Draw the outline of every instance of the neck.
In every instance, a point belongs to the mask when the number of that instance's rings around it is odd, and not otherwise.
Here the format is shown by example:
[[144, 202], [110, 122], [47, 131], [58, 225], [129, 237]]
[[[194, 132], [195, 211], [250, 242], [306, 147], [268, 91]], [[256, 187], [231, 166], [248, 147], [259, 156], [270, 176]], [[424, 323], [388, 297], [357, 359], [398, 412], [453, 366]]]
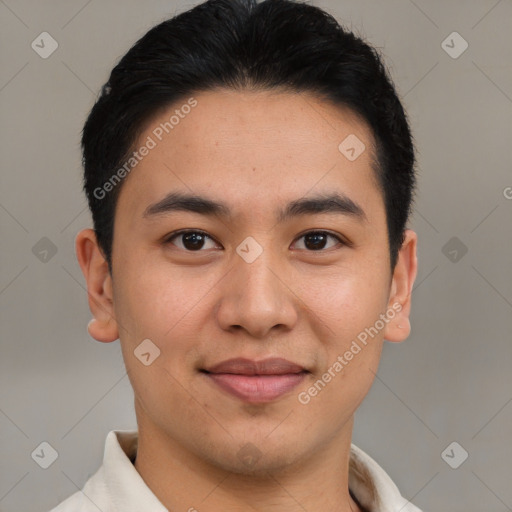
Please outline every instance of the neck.
[[365, 512], [350, 495], [348, 485], [348, 474], [353, 418], [341, 429], [338, 437], [325, 445], [318, 447], [307, 457], [295, 463], [258, 471], [233, 472], [215, 464], [215, 460], [206, 460], [184, 446], [138, 413], [137, 413], [139, 436], [135, 467], [149, 488], [168, 510], [239, 512], [247, 510], [273, 512], [331, 511], [336, 512]]

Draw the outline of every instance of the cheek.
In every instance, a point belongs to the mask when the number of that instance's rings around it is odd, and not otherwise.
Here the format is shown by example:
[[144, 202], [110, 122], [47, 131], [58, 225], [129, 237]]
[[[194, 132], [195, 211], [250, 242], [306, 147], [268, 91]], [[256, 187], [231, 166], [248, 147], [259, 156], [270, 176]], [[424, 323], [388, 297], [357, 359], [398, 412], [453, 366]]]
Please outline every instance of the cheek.
[[[373, 273], [366, 265], [361, 264], [357, 267], [335, 269], [313, 280], [306, 280], [302, 277], [299, 295], [308, 309], [315, 313], [316, 318], [328, 329], [329, 336], [339, 340], [346, 340], [352, 336], [357, 335], [359, 331], [373, 324], [387, 305], [387, 288], [386, 275], [379, 270]], [[313, 281], [316, 286], [310, 286]]]
[[149, 339], [157, 346], [160, 352], [154, 364], [167, 370], [181, 380], [188, 378], [187, 374], [197, 358], [198, 339], [209, 339], [203, 332], [211, 323], [213, 305], [209, 301], [212, 289], [219, 284], [219, 276], [197, 271], [197, 269], [181, 267], [170, 270], [169, 264], [159, 266], [154, 264], [137, 270], [134, 265], [132, 272], [126, 271], [119, 277], [115, 302], [116, 317], [120, 326], [120, 336], [127, 363], [137, 366], [141, 363], [133, 357], [133, 352], [143, 340]]
[[[120, 324], [121, 344], [125, 364], [129, 372], [129, 377], [136, 394], [148, 410], [161, 412], [168, 407], [174, 411], [188, 403], [190, 396], [179, 384], [188, 378], [187, 358], [193, 348], [193, 339], [194, 325], [198, 326], [197, 312], [194, 306], [205, 293], [204, 286], [197, 289], [186, 277], [180, 277], [179, 270], [172, 273], [160, 270], [153, 264], [139, 270], [126, 268], [118, 278], [116, 298], [116, 316]], [[136, 356], [142, 352], [138, 348], [145, 339], [150, 340], [157, 348], [150, 344], [145, 344], [145, 351], [149, 351], [151, 362], [147, 366]], [[167, 423], [172, 425], [173, 418], [166, 418]]]
[[319, 328], [317, 335], [320, 341], [319, 350], [323, 355], [318, 358], [321, 362], [309, 388], [305, 390], [310, 399], [310, 410], [316, 413], [327, 415], [333, 426], [339, 427], [358, 407], [370, 389], [377, 371], [383, 344], [382, 331], [371, 330], [386, 306], [385, 295], [380, 284], [373, 286], [365, 285], [364, 281], [354, 278], [338, 283], [331, 281], [323, 294], [312, 294], [309, 298], [309, 303], [319, 321]]
[[115, 298], [115, 308], [119, 318], [131, 335], [135, 334], [162, 340], [166, 333], [170, 334], [180, 319], [191, 312], [202, 290], [207, 285], [203, 278], [203, 285], [189, 280], [186, 276], [186, 271], [182, 272], [178, 269], [171, 272], [167, 269], [153, 265], [126, 267], [118, 278], [117, 291]]

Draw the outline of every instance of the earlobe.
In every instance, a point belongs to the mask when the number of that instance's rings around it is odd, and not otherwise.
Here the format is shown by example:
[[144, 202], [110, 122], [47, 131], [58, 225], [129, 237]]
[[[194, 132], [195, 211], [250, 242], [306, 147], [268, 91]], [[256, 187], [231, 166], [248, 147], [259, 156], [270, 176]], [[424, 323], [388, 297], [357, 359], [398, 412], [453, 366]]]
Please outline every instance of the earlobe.
[[112, 284], [112, 280], [107, 262], [98, 244], [94, 230], [88, 228], [79, 232], [75, 240], [76, 255], [87, 285], [88, 298], [89, 306], [93, 316], [87, 327], [89, 334], [98, 341], [107, 342], [115, 341], [119, 336], [117, 322], [115, 322]]
[[117, 340], [119, 336], [118, 337], [117, 325], [112, 317], [110, 317], [110, 320], [102, 320], [101, 322], [94, 318], [90, 320], [87, 326], [87, 331], [91, 337], [98, 341], [105, 342], [111, 342]]
[[411, 306], [411, 297], [412, 289], [417, 273], [417, 234], [408, 228], [405, 232], [405, 239], [399, 252], [397, 263], [394, 269], [388, 306], [396, 311], [395, 315], [386, 326], [384, 330], [384, 339], [391, 342], [400, 342], [406, 340], [411, 331], [411, 327], [409, 318]]

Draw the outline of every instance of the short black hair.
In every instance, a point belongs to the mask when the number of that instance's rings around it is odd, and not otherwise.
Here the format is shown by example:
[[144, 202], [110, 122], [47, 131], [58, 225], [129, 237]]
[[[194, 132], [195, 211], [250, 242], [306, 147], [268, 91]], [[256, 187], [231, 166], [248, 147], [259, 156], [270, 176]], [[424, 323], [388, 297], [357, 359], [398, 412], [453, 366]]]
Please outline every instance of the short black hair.
[[112, 273], [112, 247], [115, 209], [121, 185], [105, 187], [114, 174], [128, 159], [143, 129], [161, 110], [194, 93], [224, 88], [235, 90], [254, 89], [314, 93], [337, 105], [347, 107], [366, 122], [371, 130], [375, 140], [374, 167], [386, 210], [391, 272], [396, 264], [399, 250], [403, 242], [415, 190], [415, 155], [413, 139], [405, 113], [388, 72], [377, 50], [360, 37], [345, 29], [329, 14], [316, 6], [289, 0], [208, 0], [153, 27], [133, 45], [113, 69], [86, 121], [82, 135], [84, 185], [99, 246]]

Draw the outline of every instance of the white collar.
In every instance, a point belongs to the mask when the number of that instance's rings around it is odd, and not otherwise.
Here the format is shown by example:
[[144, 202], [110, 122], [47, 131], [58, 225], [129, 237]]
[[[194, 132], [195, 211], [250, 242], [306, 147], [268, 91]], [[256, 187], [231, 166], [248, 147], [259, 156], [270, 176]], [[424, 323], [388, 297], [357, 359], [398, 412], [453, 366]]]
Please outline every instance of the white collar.
[[[116, 512], [138, 512], [142, 510], [154, 512], [168, 512], [145, 483], [133, 464], [137, 450], [138, 430], [111, 430], [106, 437], [103, 464], [100, 468], [87, 482], [83, 489], [67, 500], [71, 500], [81, 494], [81, 500], [85, 494], [88, 505], [94, 504], [93, 510], [100, 506], [102, 510]], [[402, 497], [397, 487], [384, 470], [368, 455], [355, 445], [351, 444], [349, 467], [349, 487], [358, 502], [370, 512], [420, 512], [422, 511]], [[69, 501], [70, 505], [79, 501]]]

